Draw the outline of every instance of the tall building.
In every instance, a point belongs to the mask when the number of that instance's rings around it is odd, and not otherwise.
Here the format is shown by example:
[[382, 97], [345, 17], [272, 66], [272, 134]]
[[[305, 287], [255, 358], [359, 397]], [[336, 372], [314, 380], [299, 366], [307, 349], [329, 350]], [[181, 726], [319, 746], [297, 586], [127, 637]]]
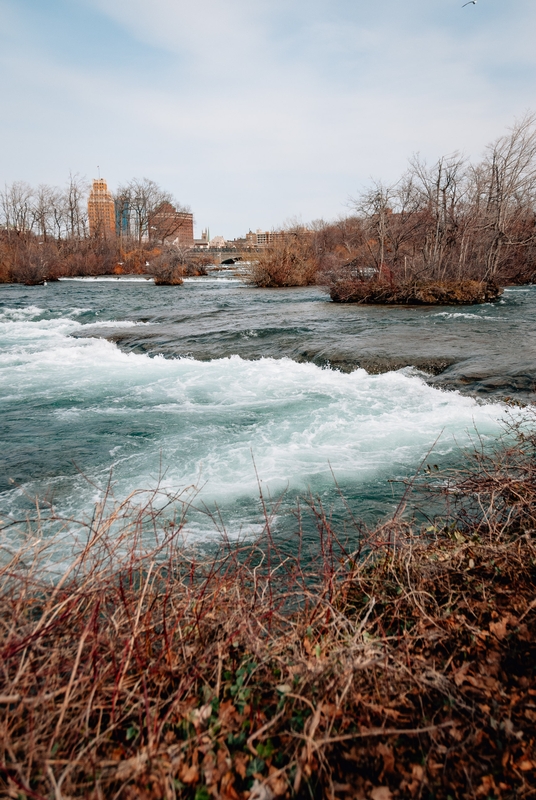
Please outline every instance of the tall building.
[[119, 237], [127, 237], [130, 233], [130, 202], [128, 197], [122, 196], [114, 200], [115, 206], [115, 214], [116, 232]]
[[88, 204], [88, 210], [89, 230], [91, 236], [99, 236], [103, 238], [109, 238], [115, 236], [116, 230], [116, 215], [114, 201], [111, 194], [108, 190], [106, 181], [100, 178], [93, 180], [92, 188], [89, 195]]

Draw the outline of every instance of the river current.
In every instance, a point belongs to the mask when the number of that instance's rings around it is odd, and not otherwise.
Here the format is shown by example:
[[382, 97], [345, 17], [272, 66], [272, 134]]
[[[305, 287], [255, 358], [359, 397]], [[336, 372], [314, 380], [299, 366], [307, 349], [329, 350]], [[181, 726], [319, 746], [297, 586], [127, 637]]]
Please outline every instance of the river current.
[[[213, 276], [187, 280], [182, 287], [158, 287], [146, 280], [67, 280], [41, 287], [0, 286], [0, 423], [2, 431], [0, 517], [4, 522], [22, 518], [39, 504], [76, 518], [90, 515], [110, 477], [118, 499], [137, 489], [196, 487], [195, 504], [218, 514], [229, 535], [246, 535], [262, 528], [258, 486], [268, 501], [283, 498], [275, 513], [274, 527], [288, 530], [297, 523], [291, 513], [298, 497], [318, 496], [341, 524], [346, 511], [339, 498], [339, 490], [352, 514], [371, 523], [394, 509], [401, 494], [400, 480], [411, 476], [432, 446], [431, 463], [454, 464], [478, 435], [485, 444], [499, 437], [510, 414], [524, 414], [501, 402], [506, 396], [528, 402], [536, 399], [536, 287], [512, 287], [495, 304], [472, 307], [385, 308], [336, 305], [319, 288], [260, 290], [245, 286], [238, 278]], [[188, 524], [191, 535], [203, 540], [214, 535], [214, 523], [193, 509]]]

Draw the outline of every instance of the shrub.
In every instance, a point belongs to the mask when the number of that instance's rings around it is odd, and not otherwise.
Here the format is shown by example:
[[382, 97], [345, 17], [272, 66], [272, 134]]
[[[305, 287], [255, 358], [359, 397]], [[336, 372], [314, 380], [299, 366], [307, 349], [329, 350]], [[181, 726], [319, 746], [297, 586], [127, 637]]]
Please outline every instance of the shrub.
[[319, 264], [313, 248], [313, 243], [309, 234], [301, 231], [280, 233], [277, 239], [256, 255], [249, 268], [249, 281], [256, 286], [266, 288], [279, 287], [302, 286], [310, 285], [316, 282]]

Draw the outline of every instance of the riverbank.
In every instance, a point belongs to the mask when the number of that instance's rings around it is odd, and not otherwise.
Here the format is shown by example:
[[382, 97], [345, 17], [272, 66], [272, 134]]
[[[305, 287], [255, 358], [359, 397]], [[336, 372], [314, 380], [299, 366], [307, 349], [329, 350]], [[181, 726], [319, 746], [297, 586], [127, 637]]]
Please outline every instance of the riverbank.
[[[319, 501], [311, 498], [309, 509], [318, 524], [314, 564], [299, 533], [290, 551], [272, 539], [270, 513], [255, 544], [223, 542], [216, 554], [183, 547], [183, 515], [171, 524], [156, 495], [140, 509], [134, 496], [106, 516], [99, 507], [87, 532], [87, 546], [55, 586], [47, 584], [39, 565], [53, 545], [38, 536], [10, 556], [4, 550], [0, 587], [2, 682], [0, 689], [0, 786], [7, 796], [17, 797], [230, 798], [322, 797], [387, 799], [393, 797], [530, 797], [536, 772], [536, 646], [536, 436], [525, 427], [488, 458], [477, 451], [461, 471], [436, 477], [433, 464], [423, 470], [422, 490], [443, 501], [443, 511], [423, 527], [412, 522], [410, 486], [396, 513], [371, 531], [361, 526], [359, 550], [348, 553]], [[153, 546], [144, 534], [148, 521], [158, 536]]]

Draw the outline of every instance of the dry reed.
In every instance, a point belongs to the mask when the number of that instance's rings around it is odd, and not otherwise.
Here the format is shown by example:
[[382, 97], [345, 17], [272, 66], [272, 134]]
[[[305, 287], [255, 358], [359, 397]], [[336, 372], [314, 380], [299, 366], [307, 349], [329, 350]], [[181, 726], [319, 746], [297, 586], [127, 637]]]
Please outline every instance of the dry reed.
[[346, 554], [318, 500], [309, 501], [319, 529], [316, 559], [304, 559], [299, 529], [293, 555], [282, 551], [274, 537], [268, 512], [262, 537], [255, 542], [233, 544], [224, 538], [216, 554], [185, 547], [183, 517], [169, 521], [153, 496], [138, 508], [135, 496], [106, 514], [102, 505], [86, 528], [87, 543], [58, 580], [45, 580], [42, 563], [51, 544], [36, 533], [14, 554], [5, 552], [0, 573], [0, 794], [14, 798], [218, 798], [264, 800], [277, 797], [348, 798], [515, 798], [535, 796], [536, 684], [536, 435], [518, 430], [516, 443], [489, 457], [477, 451], [474, 464], [438, 484], [431, 478], [426, 488], [445, 498], [445, 514], [424, 527], [407, 521], [402, 511], [372, 531], [363, 531], [359, 552]]

